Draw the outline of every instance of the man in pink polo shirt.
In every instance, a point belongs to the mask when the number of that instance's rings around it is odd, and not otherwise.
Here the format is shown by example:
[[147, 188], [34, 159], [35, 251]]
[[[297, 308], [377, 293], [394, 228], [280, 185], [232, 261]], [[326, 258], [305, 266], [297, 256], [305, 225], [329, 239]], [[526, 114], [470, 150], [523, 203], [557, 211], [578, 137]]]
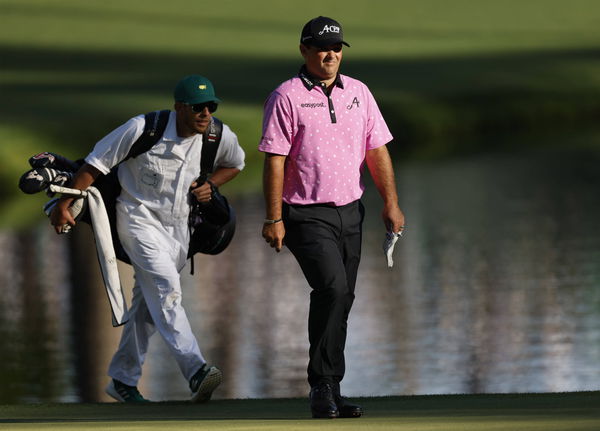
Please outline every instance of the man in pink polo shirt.
[[333, 19], [321, 16], [308, 21], [301, 33], [300, 50], [305, 62], [297, 75], [279, 86], [269, 95], [264, 108], [263, 133], [258, 149], [265, 153], [264, 174], [264, 191], [267, 212], [261, 235], [278, 252], [285, 244], [295, 256], [311, 288], [309, 319], [309, 352], [308, 377], [312, 415], [317, 418], [360, 417], [363, 409], [340, 395], [340, 384], [345, 372], [344, 352], [348, 317], [354, 298], [354, 291], [360, 256], [364, 208], [360, 200], [364, 187], [361, 180], [361, 169], [365, 161], [384, 203], [382, 215], [386, 229], [392, 233], [404, 230], [404, 216], [399, 207], [391, 159], [385, 145], [393, 139], [369, 89], [360, 81], [338, 73], [344, 45], [350, 47], [344, 40], [341, 25]]

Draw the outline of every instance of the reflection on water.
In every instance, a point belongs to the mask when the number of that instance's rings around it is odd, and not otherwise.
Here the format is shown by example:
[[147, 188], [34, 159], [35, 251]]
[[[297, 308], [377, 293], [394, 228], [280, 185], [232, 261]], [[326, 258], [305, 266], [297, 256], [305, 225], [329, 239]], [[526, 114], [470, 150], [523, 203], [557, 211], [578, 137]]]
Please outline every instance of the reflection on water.
[[[600, 233], [596, 222], [600, 218], [598, 154], [568, 152], [528, 156], [485, 156], [442, 162], [414, 163], [403, 166], [397, 174], [401, 199], [409, 228], [397, 246], [394, 269], [387, 270], [381, 247], [380, 201], [373, 190], [368, 190], [364, 200], [368, 209], [362, 261], [347, 345], [347, 375], [341, 387], [347, 395], [367, 395], [598, 390], [600, 382]], [[215, 398], [306, 396], [308, 288], [296, 263], [287, 249], [276, 255], [261, 239], [262, 197], [248, 196], [235, 200], [239, 223], [233, 246], [217, 257], [196, 256], [196, 276], [184, 275], [184, 303], [206, 358], [223, 368], [225, 379]], [[68, 239], [55, 236], [45, 224], [29, 233], [0, 232], [0, 281], [3, 293], [0, 298], [1, 378], [0, 402], [45, 401], [69, 401], [81, 399], [81, 375], [88, 375], [90, 391], [83, 399], [108, 400], [101, 392], [108, 378], [104, 374], [121, 330], [111, 328], [107, 302], [95, 274], [84, 292], [96, 302], [83, 318], [73, 319], [79, 309], [71, 304], [72, 288], [70, 282], [74, 268], [68, 265]], [[187, 385], [158, 335], [153, 338], [140, 389], [153, 400], [185, 399], [188, 395]], [[123, 281], [130, 286], [130, 271], [124, 267]]]
[[0, 402], [22, 402], [44, 400], [55, 400], [68, 401], [77, 399], [72, 389], [73, 371], [69, 336], [70, 288], [67, 279], [66, 255], [64, 245], [52, 240], [45, 229], [36, 229], [32, 232], [22, 233], [0, 232], [0, 284], [1, 288], [0, 303], [0, 374], [1, 383]]

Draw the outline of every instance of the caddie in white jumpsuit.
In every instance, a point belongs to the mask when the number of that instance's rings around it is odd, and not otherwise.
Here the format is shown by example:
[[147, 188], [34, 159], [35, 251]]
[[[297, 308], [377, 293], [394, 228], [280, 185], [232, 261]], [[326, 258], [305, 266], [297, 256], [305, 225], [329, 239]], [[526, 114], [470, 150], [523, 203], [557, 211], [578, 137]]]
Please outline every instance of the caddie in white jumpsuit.
[[[194, 180], [199, 176], [202, 136], [219, 101], [209, 80], [199, 75], [191, 75], [179, 82], [175, 90], [175, 111], [170, 113], [169, 121], [161, 139], [148, 151], [123, 162], [133, 144], [143, 133], [145, 121], [143, 115], [132, 118], [99, 141], [85, 159], [86, 163], [74, 178], [73, 188], [86, 189], [99, 174], [106, 174], [119, 163], [118, 176], [122, 191], [117, 201], [117, 227], [120, 240], [135, 269], [135, 282], [129, 320], [124, 327], [119, 347], [108, 367], [111, 379], [106, 392], [120, 402], [146, 402], [137, 389], [150, 336], [158, 330], [175, 358], [183, 375], [190, 383], [193, 402], [207, 401], [221, 381], [221, 370], [206, 364], [183, 307], [180, 274], [186, 262], [190, 236], [188, 224], [190, 186], [198, 201], [209, 201], [211, 188], [207, 183], [198, 187]], [[216, 155], [214, 172], [209, 180], [218, 187], [235, 177], [244, 166], [244, 153], [234, 133], [224, 123], [221, 142]], [[66, 223], [75, 224], [67, 210], [71, 198], [62, 198], [50, 218], [57, 231]]]

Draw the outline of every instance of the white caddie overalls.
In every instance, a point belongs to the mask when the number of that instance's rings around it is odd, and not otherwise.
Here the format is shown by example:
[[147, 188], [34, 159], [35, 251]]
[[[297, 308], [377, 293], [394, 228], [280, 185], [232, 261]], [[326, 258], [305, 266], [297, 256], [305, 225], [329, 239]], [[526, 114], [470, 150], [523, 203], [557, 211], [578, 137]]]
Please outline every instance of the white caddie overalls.
[[[182, 298], [180, 272], [185, 265], [189, 241], [188, 219], [189, 207], [188, 200], [189, 186], [199, 176], [202, 135], [183, 138], [177, 137], [175, 115], [172, 111], [163, 137], [147, 152], [123, 162], [119, 167], [119, 180], [123, 191], [117, 201], [117, 225], [120, 241], [131, 260], [135, 271], [135, 281], [129, 321], [124, 326], [119, 347], [109, 366], [109, 376], [128, 385], [135, 386], [140, 378], [150, 336], [158, 330], [175, 358], [183, 375], [188, 381], [202, 366], [205, 362], [181, 302]], [[105, 174], [125, 157], [132, 145], [144, 130], [144, 115], [133, 118], [98, 142], [85, 160]], [[215, 165], [243, 169], [244, 154], [231, 130], [225, 127]]]

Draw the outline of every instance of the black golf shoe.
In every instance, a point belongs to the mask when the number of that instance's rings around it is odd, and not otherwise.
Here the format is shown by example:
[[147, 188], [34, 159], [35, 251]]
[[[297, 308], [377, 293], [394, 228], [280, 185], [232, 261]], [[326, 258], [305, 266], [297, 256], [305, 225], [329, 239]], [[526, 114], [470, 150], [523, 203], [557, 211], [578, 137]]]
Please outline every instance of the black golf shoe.
[[360, 417], [363, 415], [363, 411], [362, 407], [349, 401], [349, 400], [341, 396], [335, 395], [334, 398], [339, 414], [339, 417], [344, 418], [351, 418]]
[[309, 398], [310, 398], [310, 405], [313, 418], [330, 418], [330, 419], [339, 417], [339, 413], [338, 408], [335, 402], [332, 387], [329, 383], [325, 383], [314, 386], [311, 390]]

